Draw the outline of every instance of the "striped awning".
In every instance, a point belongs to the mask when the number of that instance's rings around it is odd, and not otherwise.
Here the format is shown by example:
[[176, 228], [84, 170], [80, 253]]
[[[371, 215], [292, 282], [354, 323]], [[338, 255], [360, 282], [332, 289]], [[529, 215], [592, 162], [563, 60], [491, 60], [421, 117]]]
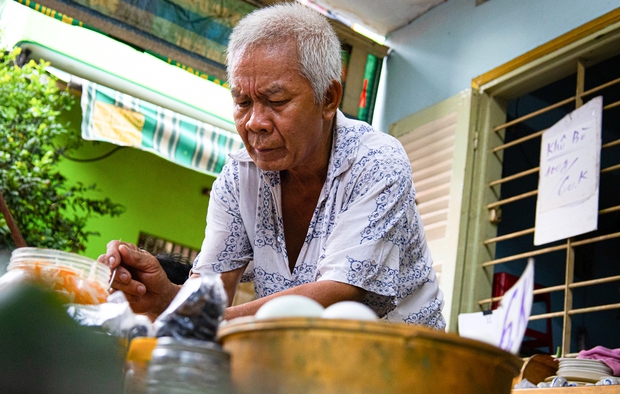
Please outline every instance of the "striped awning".
[[103, 141], [123, 146], [128, 146], [151, 152], [182, 166], [215, 176], [220, 173], [228, 158], [228, 154], [243, 147], [242, 141], [238, 134], [227, 131], [108, 88], [85, 80], [82, 89], [82, 139]]
[[112, 1], [90, 0], [14, 0], [20, 3], [60, 20], [70, 23], [77, 20], [79, 25], [93, 29], [129, 44], [202, 77], [221, 84], [226, 81], [225, 62], [225, 50], [231, 30], [243, 16], [253, 11], [257, 7], [241, 0], [147, 0], [118, 0]]

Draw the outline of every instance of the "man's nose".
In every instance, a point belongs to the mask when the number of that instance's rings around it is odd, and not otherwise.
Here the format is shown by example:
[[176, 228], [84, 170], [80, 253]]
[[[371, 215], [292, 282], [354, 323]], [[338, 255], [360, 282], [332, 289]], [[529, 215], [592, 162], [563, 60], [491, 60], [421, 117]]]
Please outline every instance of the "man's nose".
[[250, 117], [246, 123], [246, 127], [249, 131], [254, 132], [267, 132], [271, 131], [271, 123], [268, 108], [260, 103], [255, 103], [252, 107]]

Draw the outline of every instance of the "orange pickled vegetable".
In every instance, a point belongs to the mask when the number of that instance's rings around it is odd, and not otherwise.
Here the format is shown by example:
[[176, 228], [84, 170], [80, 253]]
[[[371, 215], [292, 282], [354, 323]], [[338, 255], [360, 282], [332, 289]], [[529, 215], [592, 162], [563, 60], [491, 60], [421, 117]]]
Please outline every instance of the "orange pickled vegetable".
[[27, 264], [19, 264], [19, 267], [14, 267], [24, 271], [25, 275], [24, 279], [31, 280], [41, 284], [66, 296], [69, 303], [86, 304], [99, 304], [105, 302], [109, 294], [106, 288], [102, 284], [95, 280], [90, 280], [86, 277], [73, 269], [69, 267], [61, 266], [45, 262], [30, 262]]

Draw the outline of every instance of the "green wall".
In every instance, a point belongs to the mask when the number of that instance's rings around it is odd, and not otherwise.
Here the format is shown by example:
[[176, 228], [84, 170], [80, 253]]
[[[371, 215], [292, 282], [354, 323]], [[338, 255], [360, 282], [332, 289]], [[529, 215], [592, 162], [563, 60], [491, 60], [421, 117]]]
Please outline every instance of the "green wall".
[[[106, 158], [91, 162], [78, 162], [64, 159], [59, 170], [72, 182], [81, 182], [87, 185], [96, 183], [98, 191], [92, 193], [92, 197], [100, 198], [109, 197], [112, 201], [123, 204], [126, 208], [125, 213], [116, 218], [94, 216], [88, 223], [88, 230], [100, 232], [100, 236], [90, 236], [85, 255], [94, 258], [105, 252], [105, 247], [108, 241], [115, 239], [136, 243], [140, 230], [172, 241], [196, 248], [201, 246], [204, 235], [206, 210], [210, 198], [201, 192], [205, 187], [210, 189], [215, 178], [177, 165], [151, 153], [132, 148], [122, 148]], [[77, 152], [70, 155], [81, 159], [99, 157], [117, 147], [109, 143], [85, 141], [84, 146]], [[79, 128], [81, 119], [80, 107], [76, 105], [68, 116], [73, 128]]]

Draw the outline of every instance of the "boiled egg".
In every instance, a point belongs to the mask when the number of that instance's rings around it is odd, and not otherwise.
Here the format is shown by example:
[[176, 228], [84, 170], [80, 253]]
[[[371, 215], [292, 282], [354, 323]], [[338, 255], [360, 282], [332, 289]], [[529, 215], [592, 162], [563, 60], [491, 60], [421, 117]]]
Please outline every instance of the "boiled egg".
[[367, 306], [361, 303], [353, 301], [343, 301], [334, 304], [324, 309], [321, 315], [322, 318], [335, 319], [363, 320], [374, 321], [378, 319], [378, 317], [374, 311]]
[[276, 318], [287, 317], [320, 317], [324, 309], [323, 306], [313, 299], [299, 295], [285, 295], [270, 300], [261, 306], [257, 311], [254, 317], [256, 320]]

